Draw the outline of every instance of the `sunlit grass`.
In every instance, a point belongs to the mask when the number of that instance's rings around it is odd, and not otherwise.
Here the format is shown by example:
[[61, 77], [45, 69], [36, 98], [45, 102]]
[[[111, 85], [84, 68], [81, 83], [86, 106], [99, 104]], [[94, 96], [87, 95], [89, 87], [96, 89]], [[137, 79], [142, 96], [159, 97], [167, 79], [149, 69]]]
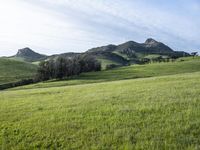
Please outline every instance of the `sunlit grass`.
[[143, 79], [127, 80], [90, 84], [61, 87], [34, 89], [11, 91], [5, 91], [0, 93], [0, 145], [2, 149], [96, 149], [198, 149], [200, 145], [200, 77], [200, 73], [189, 73], [187, 74], [158, 77]]

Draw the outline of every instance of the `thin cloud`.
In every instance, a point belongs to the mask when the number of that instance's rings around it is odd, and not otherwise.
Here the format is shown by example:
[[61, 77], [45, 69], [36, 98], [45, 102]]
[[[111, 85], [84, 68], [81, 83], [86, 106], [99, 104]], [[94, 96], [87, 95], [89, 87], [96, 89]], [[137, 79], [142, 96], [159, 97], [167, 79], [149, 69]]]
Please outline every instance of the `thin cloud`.
[[[73, 51], [84, 51], [92, 47], [111, 43], [116, 44], [130, 40], [134, 40], [142, 43], [146, 38], [151, 37], [155, 38], [166, 43], [176, 50], [187, 50], [198, 49], [200, 45], [199, 40], [200, 31], [199, 30], [200, 22], [197, 18], [200, 14], [197, 10], [199, 9], [199, 2], [195, 0], [188, 1], [184, 0], [179, 0], [175, 2], [171, 0], [167, 1], [155, 0], [126, 0], [122, 1], [118, 0], [59, 0], [55, 1], [49, 0], [7, 0], [9, 1], [0, 2], [0, 19], [3, 23], [0, 27], [0, 45], [5, 45], [0, 47], [0, 55], [10, 55], [14, 51], [5, 53], [5, 49], [18, 49], [22, 45], [27, 46], [27, 45], [43, 53], [49, 54]], [[12, 43], [10, 48], [4, 43]]]

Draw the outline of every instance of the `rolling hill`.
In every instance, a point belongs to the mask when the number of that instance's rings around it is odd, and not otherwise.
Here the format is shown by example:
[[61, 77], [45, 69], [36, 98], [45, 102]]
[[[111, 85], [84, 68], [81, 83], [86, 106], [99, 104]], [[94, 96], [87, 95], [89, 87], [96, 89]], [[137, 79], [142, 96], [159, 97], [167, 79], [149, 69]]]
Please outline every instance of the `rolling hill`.
[[[0, 95], [0, 147], [3, 149], [92, 149], [183, 149], [198, 149], [200, 142], [200, 103], [199, 99], [200, 87], [200, 72], [175, 75], [138, 79], [132, 79], [109, 82], [70, 86], [61, 87], [33, 89], [6, 91], [2, 91]], [[158, 73], [162, 69], [158, 68], [152, 71]], [[127, 70], [124, 68], [124, 75]]]
[[[18, 81], [22, 79], [28, 78], [32, 78], [36, 70], [37, 66], [36, 66], [39, 62], [43, 60], [56, 59], [59, 57], [74, 57], [78, 55], [87, 55], [92, 56], [101, 61], [103, 70], [110, 64], [114, 64], [118, 66], [126, 66], [132, 64], [141, 64], [144, 58], [149, 60], [154, 59], [166, 58], [168, 59], [173, 58], [177, 58], [183, 56], [189, 56], [189, 54], [184, 52], [177, 52], [173, 50], [164, 44], [153, 39], [148, 39], [143, 43], [139, 43], [132, 41], [127, 42], [119, 45], [111, 45], [95, 48], [89, 50], [84, 53], [67, 53], [59, 54], [48, 56], [40, 54], [36, 52], [29, 48], [20, 49], [15, 56], [5, 58], [1, 60], [1, 70], [2, 70], [0, 82], [1, 84], [5, 83]], [[98, 73], [97, 78], [100, 79], [106, 71]], [[140, 68], [138, 67], [134, 67], [135, 69]], [[150, 75], [147, 72], [146, 76]], [[80, 79], [81, 77], [85, 75], [81, 75]], [[126, 76], [124, 74], [124, 79]]]
[[156, 55], [160, 57], [161, 58], [177, 58], [185, 56], [189, 56], [191, 55], [185, 52], [175, 51], [166, 45], [162, 43], [150, 38], [151, 39], [147, 39], [144, 43], [139, 43], [132, 41], [127, 42], [119, 45], [111, 45], [94, 48], [90, 49], [83, 53], [72, 53], [72, 52], [48, 56], [39, 54], [35, 52], [29, 48], [26, 48], [18, 50], [18, 52], [15, 56], [11, 57], [11, 59], [22, 60], [35, 63], [36, 64], [40, 61], [42, 60], [55, 59], [59, 57], [59, 56], [66, 57], [73, 57], [79, 55], [89, 55], [94, 57], [99, 60], [102, 64], [103, 69], [105, 69], [107, 65], [112, 64], [119, 65], [117, 66], [122, 66], [130, 64], [143, 64], [145, 59], [146, 60], [151, 60], [152, 56], [152, 55]]
[[6, 58], [0, 58], [0, 84], [2, 84], [14, 82], [24, 79], [30, 78], [36, 73], [37, 67], [37, 66], [26, 62], [14, 60]]

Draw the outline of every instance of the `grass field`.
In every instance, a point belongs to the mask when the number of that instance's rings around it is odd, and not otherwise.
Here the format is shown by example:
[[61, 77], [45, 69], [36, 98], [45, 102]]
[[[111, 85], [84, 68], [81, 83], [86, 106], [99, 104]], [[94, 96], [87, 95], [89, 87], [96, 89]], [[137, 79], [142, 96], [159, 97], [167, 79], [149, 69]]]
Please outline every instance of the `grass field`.
[[189, 73], [178, 75], [167, 76], [142, 79], [134, 79], [108, 82], [91, 84], [52, 88], [47, 88], [11, 91], [2, 91], [0, 94], [0, 145], [3, 150], [10, 149], [104, 149], [182, 149], [200, 149], [200, 143], [200, 72], [195, 73]]
[[71, 85], [75, 85], [93, 83], [106, 82], [110, 81], [123, 80], [141, 78], [153, 77], [158, 76], [170, 75], [184, 73], [188, 73], [200, 71], [200, 61], [199, 57], [195, 59], [191, 58], [184, 58], [182, 59], [187, 59], [187, 61], [181, 61], [166, 63], [158, 63], [143, 65], [134, 65], [126, 67], [123, 67], [111, 70], [98, 72], [88, 73], [81, 74], [79, 77], [74, 77], [74, 78], [62, 81], [47, 81], [49, 82], [35, 84], [23, 87], [19, 87], [19, 89], [25, 88], [26, 89], [50, 87], [57, 87]]
[[[85, 73], [77, 77], [61, 81], [50, 81], [11, 89], [4, 91], [0, 91], [0, 148], [4, 150], [17, 149], [90, 149], [146, 149], [150, 150], [159, 149], [200, 149], [200, 65], [200, 58], [184, 58], [172, 63], [158, 63], [146, 65], [137, 65], [119, 68], [107, 71], [89, 73]], [[10, 63], [6, 62], [7, 66]]]
[[18, 61], [10, 59], [4, 58], [0, 58], [0, 84], [8, 83], [13, 82], [14, 82], [18, 81], [22, 79], [31, 78], [36, 72], [37, 68], [36, 66], [22, 61]]

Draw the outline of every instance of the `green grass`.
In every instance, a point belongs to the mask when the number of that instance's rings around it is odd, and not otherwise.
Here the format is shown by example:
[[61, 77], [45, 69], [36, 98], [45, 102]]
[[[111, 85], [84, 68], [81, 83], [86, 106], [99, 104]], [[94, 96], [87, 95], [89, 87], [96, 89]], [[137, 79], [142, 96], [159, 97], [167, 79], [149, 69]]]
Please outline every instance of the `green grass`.
[[[200, 149], [200, 80], [200, 72], [195, 73], [189, 73], [178, 75], [167, 76], [142, 79], [133, 79], [100, 83], [60, 87], [22, 90], [2, 91], [0, 94], [0, 146], [3, 150], [10, 149], [97, 149], [146, 149], [150, 150], [161, 149]], [[129, 68], [123, 68], [119, 74]], [[141, 66], [136, 70], [139, 70], [145, 66]], [[149, 66], [151, 68], [156, 66]]]
[[143, 78], [168, 75], [169, 75], [194, 72], [200, 71], [200, 59], [191, 59], [191, 60], [179, 62], [161, 63], [156, 63], [144, 65], [134, 65], [126, 67], [123, 67], [111, 70], [98, 72], [88, 73], [81, 74], [79, 77], [75, 77], [75, 78], [62, 81], [47, 81], [49, 82], [35, 84], [23, 87], [20, 87], [20, 89], [23, 88], [29, 89], [34, 88], [55, 87], [71, 85], [94, 83], [109, 81], [121, 80], [130, 79]]
[[0, 84], [8, 83], [13, 82], [20, 81], [18, 80], [29, 78], [33, 76], [36, 72], [37, 68], [36, 66], [22, 61], [18, 61], [10, 59], [4, 58], [0, 58]]
[[[4, 150], [11, 149], [81, 149], [146, 149], [150, 150], [159, 149], [200, 149], [200, 143], [200, 60], [198, 56], [197, 58], [181, 58], [185, 60], [171, 63], [158, 63], [146, 65], [136, 65], [105, 71], [89, 73], [85, 73], [77, 77], [62, 81], [51, 81], [15, 88], [0, 92], [0, 148]], [[8, 60], [4, 60], [5, 64], [9, 66]], [[0, 58], [0, 67], [4, 66]], [[11, 68], [14, 68], [10, 61]]]
[[122, 64], [116, 61], [109, 59], [104, 59], [102, 58], [97, 60], [101, 62], [102, 70], [105, 70], [107, 65], [113, 64], [118, 65], [122, 65]]

